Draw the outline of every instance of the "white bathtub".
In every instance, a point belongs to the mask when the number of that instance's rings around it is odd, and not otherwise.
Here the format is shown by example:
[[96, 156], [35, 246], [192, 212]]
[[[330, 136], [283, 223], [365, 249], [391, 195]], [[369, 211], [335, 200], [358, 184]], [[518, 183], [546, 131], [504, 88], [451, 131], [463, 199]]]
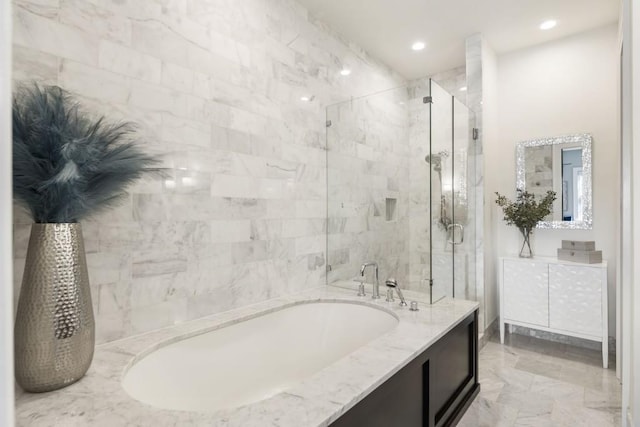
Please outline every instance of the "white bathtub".
[[210, 411], [231, 408], [265, 399], [285, 390], [397, 326], [398, 320], [394, 314], [372, 306], [342, 302], [310, 302], [294, 305], [225, 327], [169, 344], [152, 352], [133, 364], [125, 373], [122, 386], [133, 398], [158, 408], [177, 410]]

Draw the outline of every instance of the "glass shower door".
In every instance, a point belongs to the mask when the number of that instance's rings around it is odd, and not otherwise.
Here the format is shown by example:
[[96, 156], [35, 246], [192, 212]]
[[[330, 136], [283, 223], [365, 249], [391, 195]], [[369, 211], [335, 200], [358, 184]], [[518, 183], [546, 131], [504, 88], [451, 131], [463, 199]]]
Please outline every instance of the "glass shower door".
[[452, 224], [450, 236], [450, 243], [453, 247], [453, 295], [457, 298], [476, 300], [475, 275], [475, 219], [473, 214], [475, 205], [475, 186], [471, 186], [471, 177], [475, 176], [474, 162], [470, 158], [469, 154], [474, 148], [473, 129], [475, 122], [474, 114], [461, 102], [453, 97], [453, 119], [454, 123], [453, 144], [453, 184], [452, 193], [453, 201]]
[[468, 157], [469, 149], [473, 141], [473, 114], [465, 105], [443, 89], [434, 81], [430, 79], [430, 137], [429, 154], [424, 158], [430, 170], [430, 263], [431, 267], [429, 277], [432, 303], [446, 297], [476, 299], [475, 282], [475, 225], [469, 218], [474, 203], [469, 190], [469, 178], [474, 176], [473, 166]]
[[452, 140], [453, 131], [452, 96], [430, 79], [430, 135], [429, 154], [424, 158], [430, 170], [430, 272], [431, 298], [433, 303], [447, 296], [453, 298], [453, 246], [449, 243], [452, 226], [453, 205], [452, 200], [453, 169]]

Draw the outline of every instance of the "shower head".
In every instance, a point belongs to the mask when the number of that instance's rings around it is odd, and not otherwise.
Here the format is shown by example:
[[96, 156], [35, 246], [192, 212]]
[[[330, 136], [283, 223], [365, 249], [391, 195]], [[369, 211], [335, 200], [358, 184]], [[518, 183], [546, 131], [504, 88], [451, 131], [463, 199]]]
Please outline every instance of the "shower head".
[[438, 167], [441, 163], [443, 158], [447, 158], [449, 156], [449, 152], [445, 150], [437, 153], [436, 154], [428, 155], [425, 157], [425, 161], [430, 164], [433, 163], [434, 167]]
[[436, 155], [428, 155], [425, 157], [425, 161], [429, 164], [431, 164], [435, 172], [440, 173], [442, 169], [441, 161], [441, 157], [439, 155], [435, 154]]
[[432, 163], [432, 159], [434, 164], [437, 164], [441, 162], [441, 157], [436, 154], [432, 155], [428, 155], [425, 157], [425, 161], [430, 164]]

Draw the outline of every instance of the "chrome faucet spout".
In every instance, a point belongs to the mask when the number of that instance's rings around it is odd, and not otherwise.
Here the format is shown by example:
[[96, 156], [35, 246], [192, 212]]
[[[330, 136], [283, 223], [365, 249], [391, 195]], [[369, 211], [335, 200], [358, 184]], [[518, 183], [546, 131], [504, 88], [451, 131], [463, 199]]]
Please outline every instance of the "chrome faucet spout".
[[372, 298], [374, 299], [378, 299], [380, 298], [379, 291], [379, 271], [378, 264], [375, 262], [368, 262], [361, 265], [360, 274], [363, 278], [364, 277], [366, 268], [369, 267], [374, 267], [375, 269], [375, 280], [373, 284], [373, 293]]

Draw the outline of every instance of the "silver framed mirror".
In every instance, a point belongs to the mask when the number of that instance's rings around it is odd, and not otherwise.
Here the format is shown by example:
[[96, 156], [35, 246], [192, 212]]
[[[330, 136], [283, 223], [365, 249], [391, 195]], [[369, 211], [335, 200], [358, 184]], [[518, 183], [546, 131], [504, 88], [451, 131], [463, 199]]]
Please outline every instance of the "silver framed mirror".
[[592, 229], [592, 138], [590, 134], [576, 134], [570, 135], [530, 140], [519, 142], [516, 149], [517, 162], [517, 188], [525, 190], [538, 196], [544, 196], [548, 190], [555, 191], [557, 196], [552, 212], [548, 218], [538, 223], [537, 228], [552, 229]]

